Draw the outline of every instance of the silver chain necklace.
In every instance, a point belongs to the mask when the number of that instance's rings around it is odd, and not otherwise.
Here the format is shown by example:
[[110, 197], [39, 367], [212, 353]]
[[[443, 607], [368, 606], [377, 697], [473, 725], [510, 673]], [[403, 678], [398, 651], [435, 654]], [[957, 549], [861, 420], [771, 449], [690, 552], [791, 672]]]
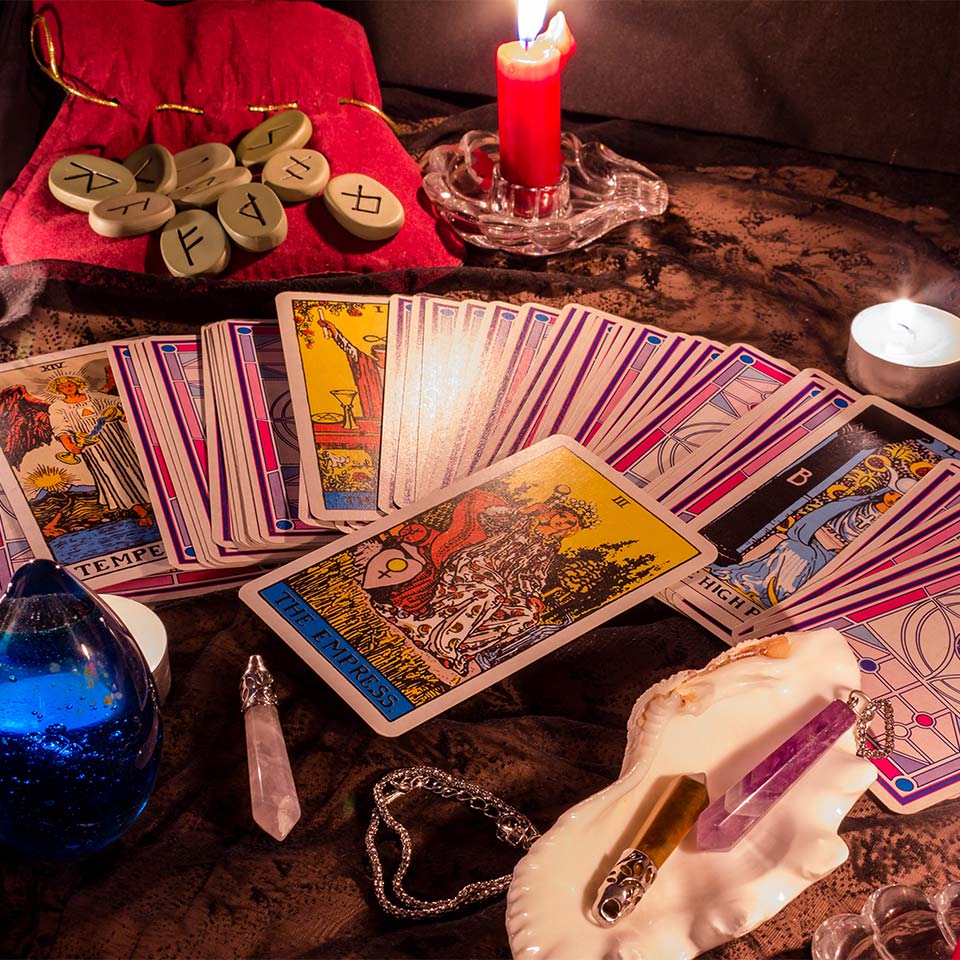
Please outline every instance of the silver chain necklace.
[[[402, 887], [412, 856], [412, 844], [409, 832], [390, 812], [389, 805], [413, 790], [424, 789], [442, 797], [462, 803], [495, 821], [497, 838], [510, 845], [526, 851], [539, 836], [539, 832], [529, 819], [501, 799], [484, 789], [436, 768], [416, 766], [393, 771], [379, 780], [373, 790], [374, 808], [365, 839], [365, 845], [372, 869], [375, 894], [380, 907], [391, 915], [408, 919], [424, 919], [434, 917], [498, 895], [509, 886], [511, 874], [467, 884], [452, 897], [444, 900], [425, 901], [412, 896]], [[396, 902], [388, 895], [376, 840], [381, 824], [393, 831], [401, 841], [401, 860], [389, 885]]]
[[[452, 897], [443, 900], [425, 901], [412, 896], [402, 886], [414, 852], [409, 832], [389, 811], [390, 804], [414, 790], [426, 790], [438, 796], [459, 802], [495, 821], [497, 839], [526, 852], [541, 834], [529, 819], [497, 796], [461, 778], [432, 767], [416, 766], [396, 770], [378, 780], [373, 789], [374, 807], [365, 837], [365, 846], [372, 870], [376, 899], [383, 910], [393, 916], [408, 919], [432, 918], [501, 894], [509, 886], [511, 874], [467, 884]], [[881, 698], [872, 699], [860, 691], [853, 691], [846, 703], [856, 712], [855, 733], [859, 756], [866, 758], [885, 758], [893, 748], [893, 712], [890, 702]], [[400, 837], [401, 859], [389, 886], [395, 901], [390, 899], [376, 842], [381, 824]], [[870, 735], [869, 723], [879, 712], [884, 722], [883, 739]], [[878, 747], [871, 747], [871, 740], [878, 743]]]
[[[891, 702], [884, 698], [871, 698], [859, 690], [853, 690], [846, 703], [856, 712], [855, 737], [857, 745], [857, 756], [867, 759], [886, 759], [893, 749], [895, 739], [893, 730], [894, 724], [893, 708]], [[869, 724], [878, 713], [884, 721], [884, 731], [882, 741], [870, 733]], [[875, 748], [870, 746], [871, 741], [879, 743]]]

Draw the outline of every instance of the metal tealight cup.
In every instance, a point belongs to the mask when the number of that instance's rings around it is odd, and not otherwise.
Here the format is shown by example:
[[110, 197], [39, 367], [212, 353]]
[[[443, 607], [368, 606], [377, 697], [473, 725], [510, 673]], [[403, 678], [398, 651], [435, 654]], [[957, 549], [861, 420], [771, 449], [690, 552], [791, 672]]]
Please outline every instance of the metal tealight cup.
[[[863, 392], [879, 396], [905, 406], [917, 408], [942, 405], [960, 396], [960, 318], [939, 308], [903, 301], [872, 305], [857, 314], [852, 323], [846, 361], [846, 370], [851, 383]], [[913, 354], [907, 348], [899, 354], [894, 350], [888, 350], [882, 339], [887, 331], [912, 336], [911, 325], [919, 326], [926, 339], [926, 349]]]

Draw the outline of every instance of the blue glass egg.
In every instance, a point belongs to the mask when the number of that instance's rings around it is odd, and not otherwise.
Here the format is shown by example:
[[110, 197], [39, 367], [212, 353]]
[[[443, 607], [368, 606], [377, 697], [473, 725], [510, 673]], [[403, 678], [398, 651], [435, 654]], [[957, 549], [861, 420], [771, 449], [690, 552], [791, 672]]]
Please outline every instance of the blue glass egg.
[[111, 611], [59, 565], [39, 558], [17, 570], [0, 602], [0, 841], [38, 859], [86, 856], [113, 842], [133, 823], [149, 799], [159, 763], [162, 731], [159, 703], [153, 677], [132, 636]]

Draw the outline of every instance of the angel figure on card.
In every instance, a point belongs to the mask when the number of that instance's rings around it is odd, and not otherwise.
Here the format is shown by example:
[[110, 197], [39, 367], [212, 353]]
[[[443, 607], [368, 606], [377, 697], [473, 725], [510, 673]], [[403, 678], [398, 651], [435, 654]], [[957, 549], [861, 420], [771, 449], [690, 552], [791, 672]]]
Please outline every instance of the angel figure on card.
[[149, 498], [134, 447], [123, 424], [124, 416], [118, 397], [90, 389], [82, 378], [63, 374], [49, 383], [48, 392], [59, 394], [59, 399], [50, 404], [48, 411], [52, 436], [64, 447], [65, 453], [57, 455], [57, 459], [66, 463], [83, 462], [93, 477], [99, 501], [106, 511], [132, 510], [140, 526], [152, 526]]
[[[22, 472], [24, 460], [31, 454], [32, 469], [23, 474], [22, 483], [39, 493], [32, 506], [45, 538], [53, 539], [94, 523], [116, 518], [118, 514], [132, 513], [138, 526], [151, 527], [154, 521], [139, 462], [124, 423], [124, 414], [117, 394], [111, 393], [112, 377], [107, 367], [102, 391], [90, 388], [83, 376], [61, 373], [48, 382], [44, 391], [53, 401], [32, 395], [22, 383], [0, 390], [0, 443], [7, 459], [16, 471]], [[70, 467], [81, 465], [92, 481], [96, 502], [82, 509], [68, 493], [78, 485]], [[57, 446], [63, 448], [53, 455], [57, 463], [36, 462], [36, 451]], [[57, 507], [53, 507], [57, 493], [64, 501]]]

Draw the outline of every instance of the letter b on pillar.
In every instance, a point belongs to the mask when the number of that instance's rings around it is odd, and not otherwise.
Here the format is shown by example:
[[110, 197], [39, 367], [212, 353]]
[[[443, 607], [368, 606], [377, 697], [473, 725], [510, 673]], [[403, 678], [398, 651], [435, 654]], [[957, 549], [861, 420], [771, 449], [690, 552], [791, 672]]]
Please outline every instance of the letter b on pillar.
[[812, 472], [805, 468], [801, 468], [792, 475], [787, 478], [787, 482], [795, 486], [804, 486], [813, 476]]

